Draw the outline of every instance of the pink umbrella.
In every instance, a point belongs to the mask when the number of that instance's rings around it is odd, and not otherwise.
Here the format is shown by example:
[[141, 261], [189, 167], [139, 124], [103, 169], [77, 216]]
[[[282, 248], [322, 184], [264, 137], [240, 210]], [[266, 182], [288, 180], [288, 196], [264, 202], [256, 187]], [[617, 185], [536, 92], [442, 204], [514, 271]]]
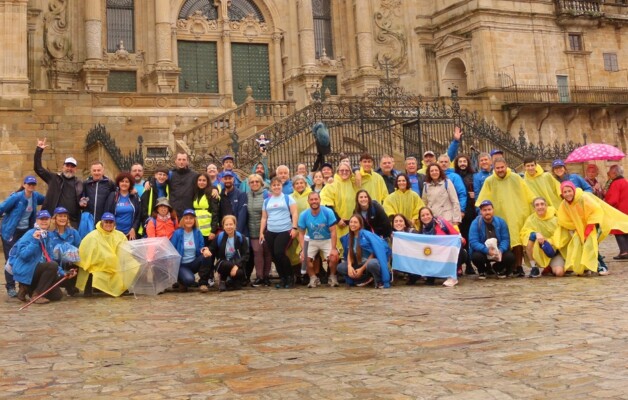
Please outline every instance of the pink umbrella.
[[565, 161], [567, 163], [576, 163], [599, 160], [603, 160], [614, 161], [623, 159], [625, 155], [622, 151], [615, 147], [607, 144], [601, 144], [594, 143], [586, 145], [577, 148], [569, 155]]

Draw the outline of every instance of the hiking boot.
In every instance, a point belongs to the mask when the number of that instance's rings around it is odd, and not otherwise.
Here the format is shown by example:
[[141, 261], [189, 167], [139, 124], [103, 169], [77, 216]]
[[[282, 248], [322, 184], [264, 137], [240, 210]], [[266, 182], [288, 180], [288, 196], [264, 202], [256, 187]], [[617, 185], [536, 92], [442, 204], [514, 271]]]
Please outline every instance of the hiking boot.
[[329, 278], [329, 286], [332, 287], [338, 287], [339, 285], [336, 275], [330, 275]]
[[[42, 296], [42, 297], [33, 302], [36, 304], [45, 304], [50, 303], [50, 300]], [[40, 295], [38, 294], [40, 293], [35, 292], [34, 291], [31, 297], [31, 298], [35, 298]]]
[[514, 273], [514, 277], [516, 277], [520, 278], [525, 277], [525, 272], [522, 266], [517, 266], [516, 268], [516, 272]]
[[264, 282], [261, 278], [257, 278], [251, 285], [253, 287], [259, 287], [263, 285], [264, 283]]
[[214, 279], [208, 279], [208, 283], [207, 286], [210, 287], [214, 287], [215, 283]]
[[483, 272], [482, 272], [478, 274], [478, 279], [481, 280], [485, 280], [486, 278], [486, 274]]
[[7, 293], [8, 297], [13, 298], [17, 297], [17, 293], [18, 294], [14, 287], [12, 287], [7, 289]]
[[314, 276], [312, 277], [311, 277], [308, 285], [306, 286], [309, 288], [315, 288], [320, 284], [320, 280], [318, 277]]
[[507, 278], [507, 276], [505, 272], [501, 271], [499, 272], [497, 272], [496, 275], [498, 279], [503, 279]]
[[16, 295], [16, 298], [21, 301], [23, 302], [27, 302], [26, 295], [27, 297], [28, 291], [28, 286], [20, 283], [18, 285], [18, 291]]
[[532, 266], [529, 276], [529, 278], [537, 278], [541, 276], [541, 273], [538, 267], [534, 266], [533, 268]]
[[207, 293], [209, 291], [209, 287], [206, 285], [200, 285], [199, 290], [202, 293]]
[[465, 275], [475, 275], [476, 273], [474, 269], [471, 265], [467, 265], [465, 271]]
[[271, 285], [270, 277], [269, 279], [268, 277], [263, 279], [263, 285], [267, 287], [270, 287]]

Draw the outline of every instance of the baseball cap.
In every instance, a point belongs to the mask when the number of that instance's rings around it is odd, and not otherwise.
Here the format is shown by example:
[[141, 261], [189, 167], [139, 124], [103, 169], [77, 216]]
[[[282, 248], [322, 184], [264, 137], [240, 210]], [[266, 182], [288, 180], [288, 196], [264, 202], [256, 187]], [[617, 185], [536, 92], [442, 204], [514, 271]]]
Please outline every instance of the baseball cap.
[[565, 167], [565, 164], [563, 160], [557, 159], [552, 162], [552, 169], [554, 168], [561, 167]]
[[322, 170], [322, 168], [327, 167], [333, 170], [333, 166], [332, 164], [328, 162], [325, 162], [322, 164], [320, 169]]
[[64, 164], [74, 164], [72, 165], [77, 166], [77, 162], [75, 158], [71, 157], [69, 157], [65, 159]]
[[50, 213], [46, 210], [41, 210], [36, 214], [36, 218], [39, 219], [50, 219], [51, 217]]
[[481, 202], [479, 206], [480, 209], [486, 206], [493, 206], [493, 203], [489, 200], [485, 200]]
[[228, 171], [223, 171], [222, 176], [223, 174], [223, 178], [226, 177], [235, 177], [235, 175], [232, 171], [226, 170]]
[[502, 154], [503, 156], [504, 152], [502, 150], [498, 149], [494, 149], [490, 151], [490, 155], [491, 157], [497, 154]]
[[102, 221], [115, 221], [115, 216], [111, 213], [107, 212], [103, 214], [101, 218]]
[[423, 153], [423, 157], [427, 157], [425, 156], [430, 155], [434, 157], [435, 157], [435, 153], [433, 151], [429, 150]]
[[56, 208], [55, 208], [53, 213], [54, 215], [61, 214], [67, 214], [69, 213], [67, 209], [63, 207], [58, 207]]
[[233, 161], [234, 159], [235, 158], [231, 155], [227, 154], [228, 155], [223, 156], [221, 160], [221, 162], [225, 163], [224, 162], [225, 160], [229, 160], [229, 159]]
[[24, 184], [37, 184], [37, 181], [35, 177], [31, 175], [27, 176], [26, 176], [24, 180]]
[[182, 216], [190, 215], [195, 216], [196, 216], [195, 211], [192, 209], [185, 209]]

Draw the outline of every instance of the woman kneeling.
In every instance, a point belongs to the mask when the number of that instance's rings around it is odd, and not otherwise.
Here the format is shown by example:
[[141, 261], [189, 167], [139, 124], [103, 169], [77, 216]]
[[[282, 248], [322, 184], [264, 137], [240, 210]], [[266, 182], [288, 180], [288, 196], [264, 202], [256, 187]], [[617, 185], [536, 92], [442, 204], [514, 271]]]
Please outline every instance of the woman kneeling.
[[242, 283], [245, 279], [245, 268], [249, 255], [249, 248], [247, 239], [236, 230], [237, 222], [236, 217], [232, 215], [228, 215], [222, 218], [222, 226], [224, 231], [217, 235], [211, 244], [212, 252], [215, 256], [217, 261], [217, 271], [219, 275], [219, 289], [221, 292], [229, 289], [238, 290], [242, 288]]

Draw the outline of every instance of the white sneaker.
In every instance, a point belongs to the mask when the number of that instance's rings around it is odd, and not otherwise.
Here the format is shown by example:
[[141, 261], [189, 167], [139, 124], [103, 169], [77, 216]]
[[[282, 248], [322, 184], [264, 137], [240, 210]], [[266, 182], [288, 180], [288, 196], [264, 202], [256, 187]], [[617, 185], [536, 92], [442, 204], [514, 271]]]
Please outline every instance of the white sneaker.
[[443, 283], [443, 286], [449, 287], [453, 287], [458, 284], [458, 280], [457, 279], [449, 278]]
[[215, 283], [214, 279], [208, 279], [208, 286], [210, 287], [214, 287]]
[[339, 285], [336, 275], [330, 275], [329, 280], [329, 286], [332, 287], [338, 287]]
[[307, 287], [310, 288], [315, 288], [320, 285], [320, 280], [318, 277], [314, 276], [315, 277], [310, 277], [310, 281]]

